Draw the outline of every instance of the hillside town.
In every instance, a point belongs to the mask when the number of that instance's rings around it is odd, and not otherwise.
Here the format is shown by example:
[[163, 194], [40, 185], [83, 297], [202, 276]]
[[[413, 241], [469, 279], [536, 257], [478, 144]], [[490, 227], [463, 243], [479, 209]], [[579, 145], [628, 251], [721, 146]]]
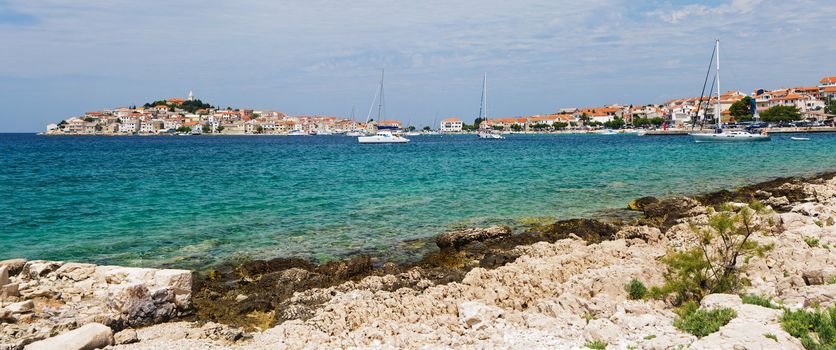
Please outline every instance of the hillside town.
[[[372, 133], [379, 128], [413, 131], [415, 127], [396, 120], [384, 120], [363, 122], [334, 116], [308, 115], [290, 116], [278, 111], [248, 109], [218, 108], [203, 102], [189, 92], [188, 98], [171, 98], [135, 106], [88, 112], [47, 126], [47, 135], [227, 135], [267, 134], [282, 135], [316, 135]], [[562, 108], [550, 114], [502, 118], [476, 119], [471, 125], [461, 118], [448, 118], [431, 127], [424, 127], [423, 132], [462, 133], [484, 128], [512, 132], [526, 132], [568, 130], [586, 130], [599, 128], [650, 127], [683, 128], [692, 127], [695, 121], [715, 120], [716, 95], [669, 100], [661, 104], [639, 105], [614, 104], [596, 107]], [[754, 122], [760, 120], [759, 116], [776, 115], [770, 120], [764, 116], [763, 121], [791, 122], [795, 121], [817, 125], [832, 125], [836, 106], [836, 75], [821, 78], [818, 85], [773, 89], [757, 89], [748, 95], [740, 91], [727, 91], [719, 96], [722, 123]]]

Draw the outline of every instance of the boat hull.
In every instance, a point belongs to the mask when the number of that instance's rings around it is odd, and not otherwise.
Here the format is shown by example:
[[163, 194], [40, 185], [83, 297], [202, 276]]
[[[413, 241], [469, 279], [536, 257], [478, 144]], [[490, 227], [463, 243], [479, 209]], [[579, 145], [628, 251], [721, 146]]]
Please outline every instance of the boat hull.
[[498, 134], [486, 133], [479, 133], [478, 136], [479, 139], [504, 139], [504, 137]]
[[694, 140], [696, 142], [750, 142], [769, 141], [770, 137], [766, 135], [754, 134], [736, 134], [719, 133], [715, 134], [689, 134]]
[[391, 136], [389, 137], [369, 136], [364, 136], [362, 137], [358, 137], [358, 142], [362, 144], [370, 144], [393, 143], [407, 143], [411, 141], [407, 138]]

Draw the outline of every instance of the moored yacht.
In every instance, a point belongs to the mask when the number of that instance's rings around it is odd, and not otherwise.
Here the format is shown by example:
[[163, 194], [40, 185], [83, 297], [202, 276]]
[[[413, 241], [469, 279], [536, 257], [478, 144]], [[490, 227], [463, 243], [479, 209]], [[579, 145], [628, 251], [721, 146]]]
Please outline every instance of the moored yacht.
[[[486, 121], [488, 120], [487, 105], [487, 79], [486, 72], [483, 78], [483, 87], [481, 96], [480, 107], [479, 120]], [[484, 129], [484, 130], [480, 128], [477, 132], [477, 137], [480, 139], [506, 139], [497, 131], [488, 129]], [[477, 125], [476, 127], [478, 128], [481, 126]]]
[[[771, 139], [765, 131], [759, 134], [754, 134], [743, 131], [725, 131], [722, 127], [722, 123], [720, 101], [721, 97], [720, 80], [720, 55], [719, 38], [715, 42], [715, 47], [712, 56], [712, 61], [716, 55], [716, 68], [715, 72], [716, 96], [715, 117], [717, 128], [715, 133], [691, 133], [690, 136], [697, 142], [738, 142], [761, 141], [768, 141]], [[705, 78], [707, 82], [708, 74]]]
[[375, 135], [367, 136], [362, 136], [358, 137], [359, 143], [406, 143], [412, 141], [404, 137], [396, 134], [394, 134], [390, 131], [386, 130], [379, 130]]

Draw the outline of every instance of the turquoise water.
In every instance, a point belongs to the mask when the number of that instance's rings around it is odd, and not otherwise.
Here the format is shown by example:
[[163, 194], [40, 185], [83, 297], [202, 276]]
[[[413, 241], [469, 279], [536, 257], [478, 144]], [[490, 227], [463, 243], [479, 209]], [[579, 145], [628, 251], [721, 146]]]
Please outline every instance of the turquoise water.
[[355, 138], [336, 136], [300, 137], [52, 137], [2, 133], [0, 143], [0, 259], [16, 257], [69, 260], [140, 266], [203, 267], [223, 260], [250, 257], [302, 256], [325, 260], [358, 252], [393, 254], [393, 247], [404, 240], [432, 236], [448, 228], [491, 223], [509, 223], [529, 217], [567, 218], [592, 215], [605, 209], [624, 207], [629, 200], [646, 195], [661, 196], [715, 190], [781, 176], [808, 174], [836, 168], [836, 134], [814, 134], [809, 142], [790, 141], [790, 135], [775, 135], [772, 142], [740, 144], [694, 144], [689, 137], [640, 137], [633, 135], [513, 135], [502, 141], [481, 141], [472, 136], [418, 136], [406, 145], [358, 145]]

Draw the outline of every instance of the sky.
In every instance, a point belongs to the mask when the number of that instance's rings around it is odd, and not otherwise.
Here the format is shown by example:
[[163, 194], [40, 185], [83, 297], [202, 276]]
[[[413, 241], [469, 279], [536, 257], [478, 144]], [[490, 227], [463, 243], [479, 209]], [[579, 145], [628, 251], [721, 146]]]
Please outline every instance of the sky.
[[199, 99], [217, 106], [276, 110], [292, 115], [350, 116], [353, 108], [358, 119], [366, 119], [378, 83], [381, 68], [385, 68], [386, 117], [420, 126], [452, 116], [469, 121], [478, 116], [483, 74], [487, 73], [489, 113], [492, 118], [549, 113], [565, 107], [660, 103], [670, 99], [699, 95], [715, 38], [721, 38], [721, 87], [750, 93], [753, 89], [816, 85], [821, 77], [836, 75], [836, 1], [731, 0], [727, 1], [523, 0], [324, 1], [320, 0], [244, 1], [0, 0], [0, 132], [43, 131], [46, 124], [94, 110], [134, 105], [170, 97], [185, 97], [191, 89]]

